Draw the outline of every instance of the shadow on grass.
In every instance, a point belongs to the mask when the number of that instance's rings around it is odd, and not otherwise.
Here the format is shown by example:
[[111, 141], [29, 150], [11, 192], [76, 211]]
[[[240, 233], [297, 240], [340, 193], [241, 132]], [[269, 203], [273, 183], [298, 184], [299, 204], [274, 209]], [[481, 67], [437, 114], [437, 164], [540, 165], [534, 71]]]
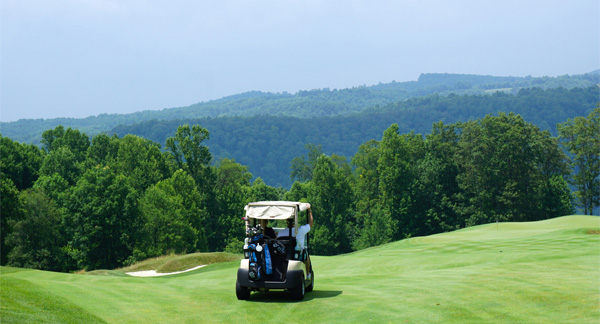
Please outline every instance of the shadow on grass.
[[310, 301], [314, 299], [333, 298], [338, 296], [342, 294], [342, 291], [322, 290], [315, 290], [311, 292], [307, 292], [303, 300], [301, 301], [295, 301], [291, 299], [289, 292], [277, 290], [278, 291], [258, 292], [253, 292], [250, 297], [247, 301], [252, 302], [275, 303], [294, 303], [301, 302]]

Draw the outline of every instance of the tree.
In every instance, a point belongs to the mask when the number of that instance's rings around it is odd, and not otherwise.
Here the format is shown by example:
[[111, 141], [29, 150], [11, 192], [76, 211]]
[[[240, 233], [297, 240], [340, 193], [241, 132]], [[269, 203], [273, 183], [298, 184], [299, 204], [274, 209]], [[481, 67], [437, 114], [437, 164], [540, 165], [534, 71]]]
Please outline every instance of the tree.
[[457, 181], [459, 170], [455, 157], [460, 136], [459, 131], [461, 123], [446, 125], [440, 122], [433, 125], [432, 132], [426, 136], [426, 153], [424, 157], [418, 164], [418, 184], [417, 193], [419, 194], [418, 203], [424, 214], [424, 221], [428, 234], [449, 231], [459, 229], [462, 223], [453, 208], [460, 190]]
[[77, 159], [75, 154], [67, 147], [59, 147], [46, 154], [45, 156], [40, 169], [40, 176], [51, 176], [54, 174], [58, 174], [70, 184], [68, 185], [75, 185], [83, 172], [84, 171], [83, 166]]
[[380, 181], [380, 175], [377, 168], [380, 153], [379, 142], [371, 140], [360, 146], [358, 151], [351, 160], [354, 167], [355, 183], [354, 191], [356, 202], [355, 226], [354, 235], [352, 242], [352, 248], [356, 250], [387, 243], [391, 241], [396, 229], [395, 221], [391, 219], [391, 215], [383, 209], [381, 204]]
[[240, 219], [250, 191], [250, 181], [253, 175], [248, 172], [248, 167], [244, 166], [230, 159], [221, 159], [216, 167], [216, 180], [215, 191], [217, 206], [217, 223], [211, 235], [212, 244], [219, 244], [212, 247], [218, 249], [222, 249], [227, 245], [229, 240], [235, 240], [239, 241], [245, 236], [243, 224]]
[[84, 133], [76, 129], [68, 128], [65, 130], [63, 126], [59, 125], [54, 129], [45, 131], [42, 135], [42, 142], [44, 150], [48, 153], [62, 147], [67, 147], [75, 156], [75, 160], [79, 161], [83, 161], [87, 155], [87, 151], [90, 145], [89, 137]]
[[[466, 226], [481, 224], [494, 221], [520, 221], [537, 220], [557, 215], [547, 215], [541, 205], [543, 198], [541, 194], [551, 183], [553, 176], [564, 176], [564, 163], [556, 141], [552, 140], [549, 132], [541, 130], [535, 126], [524, 121], [522, 117], [511, 113], [495, 117], [488, 115], [484, 119], [463, 124], [456, 157], [460, 170], [457, 180], [461, 191], [460, 196], [462, 201], [456, 207], [457, 212], [465, 218]], [[560, 197], [546, 198], [560, 201]], [[559, 193], [559, 191], [544, 191], [547, 193]]]
[[558, 125], [561, 142], [570, 155], [571, 166], [575, 172], [571, 179], [572, 184], [577, 188], [575, 195], [578, 206], [582, 207], [585, 214], [592, 214], [593, 210], [600, 205], [600, 105], [586, 117], [577, 117], [566, 122]]
[[423, 153], [423, 138], [415, 134], [401, 135], [398, 133], [398, 124], [394, 124], [386, 130], [380, 143], [380, 156], [378, 160], [378, 167], [377, 171], [380, 175], [379, 189], [381, 193], [382, 205], [384, 209], [396, 223], [393, 238], [398, 239], [404, 238], [414, 233], [416, 219], [418, 217], [410, 213], [416, 208], [414, 191], [415, 187], [416, 173], [414, 167], [420, 157]]
[[0, 176], [10, 178], [18, 190], [23, 190], [31, 187], [37, 178], [39, 173], [39, 169], [42, 161], [42, 155], [40, 149], [33, 145], [22, 144], [0, 135]]
[[281, 199], [281, 191], [276, 188], [266, 185], [262, 179], [259, 177], [254, 180], [251, 186], [245, 203], [260, 201], [277, 201]]
[[308, 151], [308, 156], [295, 157], [291, 162], [291, 177], [292, 181], [297, 180], [303, 182], [312, 180], [313, 175], [313, 171], [316, 165], [317, 160], [323, 153], [322, 145], [306, 144], [305, 147]]
[[110, 163], [117, 169], [119, 173], [126, 175], [131, 182], [131, 186], [138, 192], [143, 193], [149, 187], [170, 176], [170, 171], [165, 158], [160, 149], [160, 145], [149, 140], [133, 135], [127, 135], [118, 141], [118, 146], [117, 157], [115, 163]]
[[166, 254], [170, 252], [182, 253], [208, 250], [205, 230], [206, 212], [197, 205], [201, 200], [200, 195], [191, 176], [182, 170], [178, 170], [171, 178], [162, 181], [148, 188], [140, 201], [140, 210], [144, 224], [143, 235], [133, 256], [139, 261], [144, 258]]
[[[209, 131], [197, 125], [190, 126], [186, 124], [177, 128], [176, 135], [167, 139], [166, 146], [175, 164], [176, 169], [182, 169], [192, 176], [201, 195], [202, 199], [199, 203], [202, 208], [206, 208], [209, 216], [207, 221], [215, 222], [217, 215], [217, 210], [218, 206], [215, 196], [215, 185], [216, 177], [214, 171], [209, 164], [213, 158], [207, 146], [202, 143], [209, 138]], [[210, 251], [212, 251], [216, 244], [221, 244], [211, 236], [213, 231], [207, 233], [209, 240]], [[207, 224], [208, 228], [216, 228], [216, 223]]]
[[78, 267], [89, 270], [100, 269], [98, 268], [110, 269], [122, 266], [131, 254], [138, 237], [139, 230], [142, 226], [139, 216], [135, 191], [128, 186], [128, 180], [124, 175], [118, 174], [108, 166], [102, 167], [98, 166], [86, 171], [79, 181], [70, 196], [69, 213], [65, 220], [67, 229], [69, 254], [76, 260]]
[[112, 163], [116, 160], [118, 156], [119, 146], [120, 140], [116, 135], [110, 136], [106, 134], [102, 133], [97, 135], [92, 138], [92, 142], [89, 148], [88, 147], [87, 157], [89, 165], [88, 164], [87, 168], [95, 167], [97, 165], [106, 165]]
[[0, 255], [0, 265], [5, 265], [7, 262], [7, 256], [10, 248], [6, 245], [6, 238], [12, 231], [12, 224], [22, 218], [23, 213], [23, 209], [18, 190], [11, 179], [2, 176], [0, 179]]
[[209, 139], [209, 131], [198, 125], [194, 125], [191, 127], [187, 124], [178, 127], [175, 137], [169, 137], [166, 141], [166, 148], [170, 151], [178, 169], [182, 169], [188, 172], [194, 179], [200, 188], [204, 189], [209, 184], [206, 177], [209, 169], [209, 164], [212, 158], [207, 146], [201, 143]]
[[344, 168], [336, 166], [330, 157], [323, 155], [317, 159], [313, 173], [313, 177], [308, 186], [309, 187], [307, 200], [314, 206], [313, 213], [315, 218], [314, 229], [311, 229], [312, 235], [312, 249], [315, 254], [330, 255], [342, 253], [351, 251], [350, 237], [353, 229], [353, 203], [354, 199], [352, 190], [349, 181], [344, 172]]
[[44, 270], [59, 271], [64, 270], [63, 265], [64, 258], [62, 248], [65, 244], [61, 230], [61, 215], [59, 210], [49, 198], [42, 192], [29, 189], [24, 191], [20, 194], [20, 198], [23, 204], [23, 216], [18, 219], [14, 219], [10, 220], [13, 231], [7, 236], [6, 242], [11, 248], [8, 254], [8, 265], [16, 267], [31, 268]]

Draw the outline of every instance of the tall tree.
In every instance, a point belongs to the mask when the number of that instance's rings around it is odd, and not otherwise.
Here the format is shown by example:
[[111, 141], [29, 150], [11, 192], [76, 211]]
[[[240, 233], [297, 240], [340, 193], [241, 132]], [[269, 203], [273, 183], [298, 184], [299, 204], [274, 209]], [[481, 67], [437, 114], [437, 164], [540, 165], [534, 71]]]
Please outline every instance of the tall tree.
[[131, 254], [138, 236], [138, 232], [142, 225], [139, 218], [136, 196], [134, 190], [128, 186], [128, 180], [124, 175], [118, 174], [109, 166], [88, 169], [78, 182], [70, 196], [69, 213], [65, 223], [68, 228], [69, 248], [69, 253], [76, 261], [79, 267], [89, 270], [101, 268], [110, 269], [123, 265]]
[[293, 158], [291, 162], [291, 177], [292, 181], [297, 180], [303, 182], [310, 181], [313, 176], [313, 171], [316, 166], [317, 160], [323, 154], [323, 150], [321, 145], [310, 144], [306, 144], [305, 147], [308, 151], [307, 156], [302, 155], [302, 156]]
[[117, 161], [111, 165], [117, 168], [119, 173], [126, 175], [131, 180], [131, 184], [134, 189], [141, 193], [147, 188], [170, 176], [170, 171], [165, 158], [160, 149], [160, 145], [147, 139], [132, 135], [127, 135], [118, 141]]
[[147, 189], [140, 201], [140, 210], [144, 225], [143, 234], [134, 254], [134, 258], [138, 259], [166, 254], [170, 252], [180, 253], [200, 251], [208, 251], [207, 241], [204, 229], [206, 218], [205, 212], [197, 205], [201, 200], [200, 195], [191, 176], [182, 170], [178, 170], [171, 178], [162, 181]]
[[462, 203], [457, 205], [457, 211], [465, 217], [467, 226], [494, 221], [523, 221], [547, 218], [540, 207], [540, 190], [554, 175], [563, 175], [564, 165], [556, 141], [551, 141], [549, 132], [543, 132], [535, 126], [524, 121], [521, 116], [513, 114], [501, 114], [496, 117], [488, 115], [484, 119], [463, 124], [456, 159], [461, 171], [457, 178], [461, 190]]
[[61, 147], [66, 147], [74, 154], [77, 161], [82, 161], [86, 158], [87, 151], [90, 145], [89, 137], [84, 133], [76, 129], [68, 128], [65, 130], [63, 126], [59, 125], [54, 129], [45, 131], [42, 135], [42, 141], [43, 147], [46, 152], [50, 152]]
[[18, 190], [10, 178], [2, 176], [0, 179], [0, 252], [0, 265], [5, 265], [7, 262], [7, 257], [9, 250], [8, 246], [6, 244], [6, 238], [12, 231], [12, 224], [22, 218], [23, 213], [23, 209]]
[[344, 171], [344, 168], [336, 165], [330, 157], [323, 155], [317, 159], [313, 174], [313, 179], [309, 182], [308, 201], [315, 206], [313, 212], [315, 218], [314, 229], [311, 229], [313, 239], [312, 249], [316, 254], [329, 255], [342, 253], [351, 251], [350, 237], [353, 229], [353, 203], [354, 199], [349, 180]]
[[572, 184], [577, 188], [575, 194], [578, 206], [582, 207], [585, 214], [592, 214], [593, 210], [600, 205], [600, 105], [586, 117], [577, 117], [566, 122], [558, 125], [561, 142], [562, 144], [570, 154], [571, 166], [574, 170], [574, 174], [571, 179]]
[[75, 185], [77, 181], [84, 171], [83, 164], [79, 161], [74, 153], [67, 147], [58, 147], [45, 155], [40, 170], [40, 176], [51, 176], [54, 174], [58, 174], [70, 184], [68, 185]]
[[11, 179], [14, 184], [20, 191], [31, 187], [39, 175], [39, 169], [42, 162], [42, 154], [39, 148], [31, 144], [22, 144], [0, 135], [0, 175]]
[[106, 134], [102, 133], [97, 135], [92, 138], [91, 144], [87, 151], [88, 164], [87, 168], [95, 167], [97, 165], [106, 165], [113, 162], [117, 159], [118, 155], [119, 145], [120, 140], [116, 135], [110, 136]]
[[378, 172], [378, 162], [380, 153], [379, 142], [374, 140], [370, 140], [360, 146], [358, 151], [352, 159], [352, 164], [354, 168], [355, 183], [354, 190], [356, 202], [355, 227], [352, 243], [353, 249], [357, 250], [390, 242], [396, 230], [396, 222], [391, 218], [391, 214], [383, 209], [381, 204], [380, 183], [380, 175]]
[[415, 163], [423, 153], [423, 138], [415, 134], [401, 135], [398, 133], [398, 124], [394, 124], [386, 130], [380, 143], [380, 156], [378, 162], [378, 171], [380, 175], [380, 190], [384, 209], [394, 221], [396, 226], [393, 238], [400, 239], [412, 234], [418, 219], [411, 212], [416, 208], [414, 191], [416, 182], [416, 176]]
[[187, 124], [178, 127], [175, 137], [169, 137], [166, 141], [166, 147], [171, 153], [177, 167], [186, 171], [192, 176], [200, 188], [205, 188], [207, 180], [206, 177], [212, 157], [207, 146], [202, 143], [209, 138], [209, 131], [198, 125], [194, 125], [191, 127]]
[[423, 212], [425, 225], [429, 233], [434, 233], [454, 230], [460, 228], [461, 223], [453, 207], [456, 201], [456, 197], [460, 190], [457, 181], [459, 170], [455, 160], [455, 156], [460, 135], [459, 136], [460, 123], [447, 125], [440, 122], [433, 125], [432, 132], [426, 136], [426, 153], [423, 159], [418, 163], [418, 172], [419, 176], [417, 189], [419, 205]]
[[17, 220], [11, 220], [12, 232], [7, 236], [6, 243], [12, 248], [8, 254], [8, 265], [17, 267], [32, 268], [44, 270], [59, 271], [64, 270], [63, 266], [64, 258], [62, 248], [65, 244], [61, 230], [61, 217], [59, 210], [49, 198], [42, 192], [29, 189], [24, 191], [20, 194], [23, 205], [23, 216]]
[[[208, 148], [203, 142], [209, 139], [209, 131], [198, 125], [194, 125], [191, 127], [187, 124], [177, 127], [176, 135], [167, 139], [165, 148], [169, 151], [177, 169], [182, 169], [192, 176], [203, 199], [201, 203], [202, 208], [205, 208], [210, 216], [208, 220], [215, 221], [217, 212], [217, 204], [214, 191], [216, 178], [214, 171], [209, 165], [212, 159], [212, 156]], [[209, 243], [214, 244], [213, 240], [209, 238]], [[209, 224], [211, 227], [215, 224]]]
[[250, 181], [253, 175], [248, 172], [248, 167], [244, 166], [230, 159], [221, 159], [216, 167], [216, 181], [215, 190], [217, 205], [217, 222], [216, 227], [211, 236], [211, 240], [213, 244], [220, 244], [212, 247], [216, 249], [220, 249], [227, 245], [229, 240], [234, 240], [235, 244], [244, 237], [244, 228], [240, 219], [250, 191]]
[[246, 203], [258, 201], [276, 201], [282, 199], [282, 192], [277, 188], [272, 187], [265, 184], [263, 180], [258, 176], [253, 182], [250, 188], [247, 199], [246, 198]]

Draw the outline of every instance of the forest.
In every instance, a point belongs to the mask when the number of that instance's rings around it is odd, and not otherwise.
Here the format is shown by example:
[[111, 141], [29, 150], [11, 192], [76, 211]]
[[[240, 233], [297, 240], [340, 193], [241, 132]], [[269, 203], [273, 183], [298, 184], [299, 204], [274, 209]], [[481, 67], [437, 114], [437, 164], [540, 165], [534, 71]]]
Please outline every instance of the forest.
[[[308, 142], [290, 161], [291, 189], [269, 186], [259, 177], [253, 177], [247, 166], [226, 157], [215, 159], [207, 144], [209, 139], [224, 136], [199, 124], [182, 123], [164, 141], [164, 150], [159, 142], [131, 134], [120, 136], [101, 133], [92, 137], [77, 129], [58, 126], [43, 132], [41, 146], [19, 142], [5, 136], [0, 137], [1, 231], [0, 259], [3, 265], [58, 271], [112, 269], [151, 257], [172, 253], [188, 253], [198, 251], [227, 251], [239, 253], [245, 233], [241, 218], [244, 205], [250, 201], [279, 199], [311, 202], [316, 223], [311, 231], [312, 254], [331, 255], [354, 251], [404, 238], [438, 233], [490, 222], [531, 221], [571, 214], [578, 210], [589, 213], [600, 204], [600, 108], [597, 104], [589, 113], [560, 121], [554, 135], [514, 113], [492, 113], [465, 121], [435, 121], [427, 133], [406, 132], [400, 123], [391, 123], [373, 139], [362, 140], [349, 159], [341, 155], [326, 153], [321, 145]], [[401, 110], [402, 102], [389, 107], [391, 111]], [[457, 96], [448, 99], [472, 98]]]
[[[363, 85], [345, 89], [325, 89], [302, 90], [295, 93], [267, 93], [259, 91], [251, 91], [222, 98], [193, 104], [185, 107], [167, 108], [160, 110], [149, 110], [126, 114], [103, 114], [80, 119], [70, 118], [40, 119], [24, 119], [12, 122], [0, 122], [1, 134], [16, 141], [28, 143], [40, 144], [42, 132], [60, 125], [80, 130], [91, 136], [110, 131], [116, 126], [130, 126], [141, 122], [183, 120], [226, 117], [246, 117], [269, 116], [292, 117], [304, 119], [325, 117], [348, 116], [367, 111], [372, 111], [385, 106], [413, 98], [436, 94], [443, 97], [451, 95], [487, 95], [499, 92], [516, 95], [523, 89], [536, 88], [543, 90], [559, 88], [569, 89], [594, 87], [600, 83], [600, 69], [586, 74], [551, 77], [511, 77], [458, 74], [424, 73], [420, 75], [417, 81], [380, 83], [368, 86]], [[432, 122], [428, 121], [421, 125], [429, 128]], [[381, 133], [389, 124], [375, 132]], [[480, 118], [484, 114], [471, 117]], [[560, 122], [565, 119], [560, 119], [555, 122]], [[554, 127], [555, 123], [548, 126]]]
[[489, 114], [495, 114], [513, 112], [522, 116], [524, 120], [532, 123], [556, 136], [557, 124], [578, 116], [586, 116], [595, 108], [600, 96], [600, 91], [597, 86], [583, 88], [550, 88], [545, 90], [538, 88], [522, 89], [515, 95], [501, 92], [485, 95], [460, 95], [450, 94], [446, 96], [435, 94], [397, 102], [351, 115], [303, 118], [284, 116], [229, 117], [147, 121], [128, 126], [117, 126], [107, 134], [116, 134], [121, 137], [131, 133], [164, 145], [166, 140], [180, 124], [197, 124], [208, 130], [211, 136], [206, 141], [216, 161], [222, 158], [229, 158], [249, 167], [249, 171], [256, 177], [260, 177], [270, 186], [290, 188], [292, 184], [290, 176], [290, 161], [309, 144], [321, 145], [325, 154], [352, 157], [362, 143], [378, 138], [393, 123], [398, 124], [400, 133], [415, 132], [422, 135], [431, 132], [433, 123], [441, 121], [447, 124], [482, 118]]

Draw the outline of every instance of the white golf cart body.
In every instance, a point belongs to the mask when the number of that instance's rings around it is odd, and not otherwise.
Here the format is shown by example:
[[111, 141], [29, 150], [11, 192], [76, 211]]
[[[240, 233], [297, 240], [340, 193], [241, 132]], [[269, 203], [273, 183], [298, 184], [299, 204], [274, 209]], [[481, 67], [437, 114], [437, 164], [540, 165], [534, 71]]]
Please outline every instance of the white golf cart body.
[[275, 231], [290, 231], [290, 235], [283, 235], [279, 238], [269, 238], [265, 237], [260, 250], [273, 244], [279, 244], [285, 246], [285, 254], [278, 257], [273, 253], [273, 268], [276, 273], [259, 279], [251, 279], [249, 275], [251, 264], [251, 257], [248, 253], [248, 237], [244, 245], [245, 257], [241, 261], [237, 276], [236, 293], [238, 299], [247, 299], [252, 291], [266, 291], [270, 289], [286, 289], [290, 291], [294, 299], [303, 299], [305, 290], [312, 291], [314, 277], [311, 270], [311, 278], [307, 281], [306, 267], [305, 263], [308, 256], [302, 256], [302, 251], [297, 247], [295, 237], [298, 230], [298, 216], [300, 212], [310, 211], [310, 203], [283, 201], [262, 201], [247, 204], [244, 209], [247, 233], [263, 220], [269, 220], [271, 224], [277, 220], [283, 220], [294, 219], [294, 227], [290, 229], [286, 228], [274, 228]]

